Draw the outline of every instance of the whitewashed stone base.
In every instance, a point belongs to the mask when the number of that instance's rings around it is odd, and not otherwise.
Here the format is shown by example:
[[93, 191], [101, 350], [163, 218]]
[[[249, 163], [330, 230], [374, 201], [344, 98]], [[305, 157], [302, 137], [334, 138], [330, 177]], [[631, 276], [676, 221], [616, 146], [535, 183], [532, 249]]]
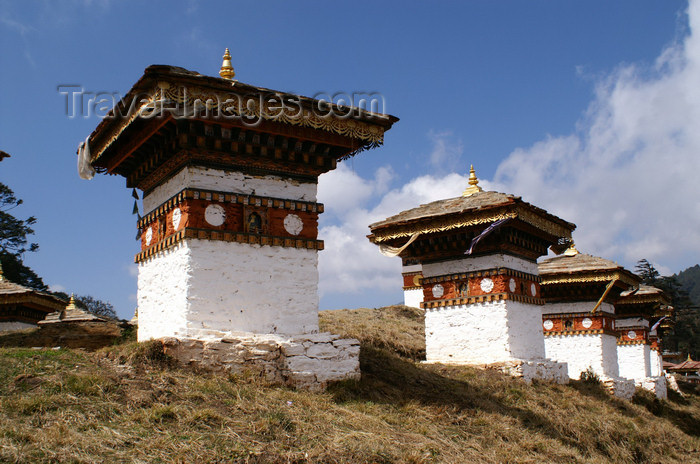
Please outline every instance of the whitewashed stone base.
[[426, 348], [426, 361], [431, 362], [478, 365], [523, 360], [534, 360], [545, 359], [545, 354], [541, 320], [541, 311], [539, 306], [507, 300], [426, 309], [425, 318]]
[[498, 369], [516, 377], [520, 377], [528, 382], [535, 379], [565, 383], [569, 382], [566, 363], [557, 363], [545, 358], [540, 306], [507, 300], [496, 301], [426, 309], [425, 319], [426, 333], [426, 362], [461, 365], [472, 365]]
[[664, 376], [663, 367], [663, 360], [660, 354], [657, 350], [651, 350], [650, 354], [650, 358], [651, 376], [653, 377]]
[[617, 351], [619, 370], [619, 375], [622, 377], [635, 380], [635, 382], [640, 383], [651, 376], [651, 350], [649, 345], [645, 344], [634, 344], [632, 345], [618, 345]]
[[208, 331], [241, 332], [280, 334], [314, 333], [318, 331], [318, 258], [316, 250], [254, 245], [231, 242], [187, 239], [173, 247], [158, 253], [139, 264], [138, 291], [139, 341], [163, 337], [200, 338]]
[[601, 376], [601, 383], [608, 392], [616, 397], [627, 400], [629, 400], [635, 395], [635, 383], [633, 380], [625, 379], [618, 377]]
[[579, 379], [582, 372], [590, 369], [601, 378], [615, 378], [619, 377], [617, 354], [617, 341], [615, 336], [606, 334], [581, 334], [577, 335], [551, 335], [544, 338], [545, 349], [547, 358], [568, 364], [568, 373], [571, 379]]
[[424, 297], [422, 288], [417, 289], [412, 289], [404, 290], [404, 305], [409, 307], [420, 308], [420, 303], [423, 302]]
[[648, 377], [639, 381], [635, 382], [637, 386], [654, 393], [657, 398], [662, 399], [667, 399], [667, 387], [666, 378], [663, 376], [659, 376], [655, 377]]
[[169, 337], [160, 339], [163, 343], [165, 352], [184, 365], [213, 372], [252, 372], [258, 374], [270, 383], [281, 384], [297, 388], [317, 391], [325, 389], [331, 382], [360, 378], [359, 357], [360, 345], [358, 340], [341, 338], [337, 335], [326, 333], [295, 335], [288, 337], [266, 334], [239, 333], [216, 339], [180, 339]]

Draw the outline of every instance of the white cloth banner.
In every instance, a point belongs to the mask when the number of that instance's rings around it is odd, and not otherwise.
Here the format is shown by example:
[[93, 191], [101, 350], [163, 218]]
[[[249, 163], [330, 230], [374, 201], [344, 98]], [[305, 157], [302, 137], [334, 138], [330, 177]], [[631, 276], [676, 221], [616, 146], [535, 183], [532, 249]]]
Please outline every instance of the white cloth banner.
[[386, 245], [380, 245], [380, 252], [385, 256], [389, 257], [393, 257], [397, 256], [408, 247], [411, 243], [417, 239], [420, 234], [420, 232], [413, 234], [410, 238], [403, 246], [399, 248], [393, 247]]
[[81, 142], [78, 148], [78, 162], [77, 160], [78, 173], [81, 179], [87, 180], [91, 180], [94, 176], [96, 172], [90, 162], [89, 135], [84, 142]]

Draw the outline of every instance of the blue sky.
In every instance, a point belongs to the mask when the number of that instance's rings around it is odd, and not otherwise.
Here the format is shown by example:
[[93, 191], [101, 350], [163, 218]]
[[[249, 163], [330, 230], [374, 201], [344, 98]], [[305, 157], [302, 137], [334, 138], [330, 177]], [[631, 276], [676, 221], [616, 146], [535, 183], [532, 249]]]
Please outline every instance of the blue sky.
[[686, 16], [686, 1], [559, 1], [375, 2], [264, 2], [6, 1], [0, 0], [0, 82], [3, 88], [0, 109], [0, 148], [13, 156], [0, 164], [0, 179], [26, 201], [16, 215], [37, 217], [36, 238], [41, 251], [26, 256], [26, 262], [53, 287], [112, 301], [121, 317], [130, 317], [135, 307], [136, 279], [133, 258], [138, 249], [131, 197], [123, 178], [99, 176], [89, 182], [77, 178], [75, 148], [98, 124], [98, 118], [68, 118], [57, 85], [75, 84], [89, 91], [125, 93], [150, 64], [170, 64], [216, 76], [224, 47], [229, 47], [239, 81], [310, 96], [323, 92], [379, 92], [384, 96], [388, 112], [402, 118], [386, 136], [385, 147], [361, 154], [321, 181], [319, 199], [327, 205], [320, 231], [328, 249], [321, 256], [321, 309], [382, 305], [401, 301], [399, 262], [382, 257], [366, 241], [367, 223], [428, 200], [460, 194], [470, 162], [488, 187], [517, 194], [579, 225], [575, 238], [586, 252], [614, 259], [631, 268], [639, 258], [649, 258], [665, 272], [676, 272], [698, 262], [699, 207], [691, 174], [700, 143], [691, 135], [700, 114], [694, 87], [696, 52], [692, 23], [700, 14]]

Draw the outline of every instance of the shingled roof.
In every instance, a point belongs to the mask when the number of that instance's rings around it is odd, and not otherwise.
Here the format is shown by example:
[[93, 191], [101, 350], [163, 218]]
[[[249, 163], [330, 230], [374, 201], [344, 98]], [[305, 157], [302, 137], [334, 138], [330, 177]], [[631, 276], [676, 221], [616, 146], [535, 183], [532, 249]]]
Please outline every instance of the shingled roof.
[[0, 271], [0, 304], [8, 304], [29, 303], [38, 304], [46, 308], [48, 313], [63, 308], [67, 303], [57, 296], [44, 292], [38, 291], [12, 282], [4, 278]]
[[667, 305], [671, 303], [670, 299], [663, 290], [656, 287], [644, 284], [640, 284], [639, 287], [624, 291], [620, 296], [620, 300], [615, 304], [635, 304], [649, 302], [656, 302]]
[[[248, 115], [250, 111], [262, 119], [305, 128], [330, 132], [349, 137], [358, 141], [358, 147], [350, 156], [358, 151], [382, 145], [384, 133], [399, 119], [394, 116], [370, 111], [362, 108], [340, 106], [328, 101], [330, 113], [341, 116], [318, 115], [314, 108], [327, 107], [317, 99], [246, 84], [242, 82], [205, 75], [180, 67], [165, 65], [151, 65], [145, 69], [144, 73], [128, 92], [96, 127], [89, 137], [92, 163], [98, 161], [122, 132], [140, 118], [140, 109], [158, 109], [160, 102], [165, 102], [164, 108], [168, 111], [168, 102], [182, 102], [186, 100], [192, 105], [196, 102], [215, 102], [217, 107], [231, 114]], [[255, 103], [252, 110], [247, 106], [240, 109], [238, 97], [267, 96], [278, 95], [282, 100], [299, 102], [301, 112], [295, 106], [291, 112], [281, 110], [279, 102], [275, 102], [268, 108]], [[262, 103], [267, 104], [263, 97]]]
[[376, 243], [399, 237], [409, 236], [416, 232], [433, 232], [480, 224], [486, 224], [509, 217], [517, 218], [537, 226], [545, 226], [551, 234], [560, 237], [569, 237], [576, 226], [549, 213], [545, 210], [523, 201], [519, 196], [492, 191], [481, 191], [470, 195], [436, 201], [407, 210], [381, 221], [369, 225], [371, 231], [370, 240]]
[[543, 285], [568, 281], [574, 282], [597, 281], [609, 281], [616, 278], [632, 287], [639, 286], [640, 278], [617, 263], [613, 261], [583, 253], [564, 254], [543, 260], [538, 264], [539, 272]]

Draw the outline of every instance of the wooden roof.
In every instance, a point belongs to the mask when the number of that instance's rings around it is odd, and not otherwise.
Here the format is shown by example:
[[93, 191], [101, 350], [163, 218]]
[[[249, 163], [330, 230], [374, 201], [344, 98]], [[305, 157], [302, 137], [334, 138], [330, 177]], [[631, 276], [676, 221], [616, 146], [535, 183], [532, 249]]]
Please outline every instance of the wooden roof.
[[672, 365], [668, 367], [663, 367], [670, 371], [696, 371], [700, 372], [700, 361], [694, 361], [688, 357], [688, 359], [678, 364]]
[[557, 237], [570, 237], [576, 225], [557, 217], [540, 208], [525, 202], [518, 196], [492, 191], [481, 191], [470, 195], [436, 201], [403, 211], [384, 220], [374, 223], [369, 226], [372, 233], [369, 237], [371, 241], [377, 243], [400, 237], [409, 236], [417, 232], [435, 232], [473, 225], [491, 223], [508, 217], [520, 219]]
[[9, 281], [0, 275], [0, 304], [28, 304], [34, 307], [42, 307], [46, 312], [50, 312], [64, 308], [67, 302], [56, 296], [29, 288]]
[[[151, 121], [158, 118], [151, 116], [145, 118], [139, 116], [139, 109], [158, 107], [157, 102], [164, 102], [167, 112], [169, 103], [178, 103], [210, 100], [217, 103], [216, 107], [230, 115], [256, 115], [269, 122], [337, 135], [355, 141], [343, 156], [350, 156], [362, 150], [383, 144], [383, 134], [399, 119], [391, 115], [376, 113], [362, 109], [332, 105], [333, 116], [320, 115], [312, 110], [320, 105], [319, 100], [284, 92], [277, 91], [217, 77], [206, 76], [180, 67], [161, 65], [152, 65], [145, 69], [144, 74], [121, 100], [98, 125], [88, 138], [93, 164], [109, 154], [110, 147], [129, 126], [136, 125], [133, 133], [150, 132], [151, 128], [144, 128], [144, 121]], [[272, 96], [288, 101], [292, 99], [299, 102], [302, 110], [293, 114], [279, 110], [275, 105], [262, 111], [260, 104], [251, 109], [235, 105], [242, 98]], [[169, 117], [184, 117], [181, 113], [170, 111]], [[94, 164], [100, 168], [105, 162]], [[163, 124], [168, 119], [161, 117]], [[263, 106], [267, 105], [262, 98]]]
[[659, 289], [659, 288], [644, 284], [640, 284], [639, 287], [627, 290], [621, 293], [620, 298], [616, 303], [617, 305], [652, 303], [657, 303], [665, 305], [669, 305], [671, 303], [670, 299], [663, 290]]
[[582, 253], [570, 255], [565, 254], [543, 260], [538, 264], [539, 274], [542, 280], [542, 285], [564, 283], [579, 283], [609, 281], [615, 279], [634, 288], [639, 285], [640, 278], [617, 263], [606, 259]]

